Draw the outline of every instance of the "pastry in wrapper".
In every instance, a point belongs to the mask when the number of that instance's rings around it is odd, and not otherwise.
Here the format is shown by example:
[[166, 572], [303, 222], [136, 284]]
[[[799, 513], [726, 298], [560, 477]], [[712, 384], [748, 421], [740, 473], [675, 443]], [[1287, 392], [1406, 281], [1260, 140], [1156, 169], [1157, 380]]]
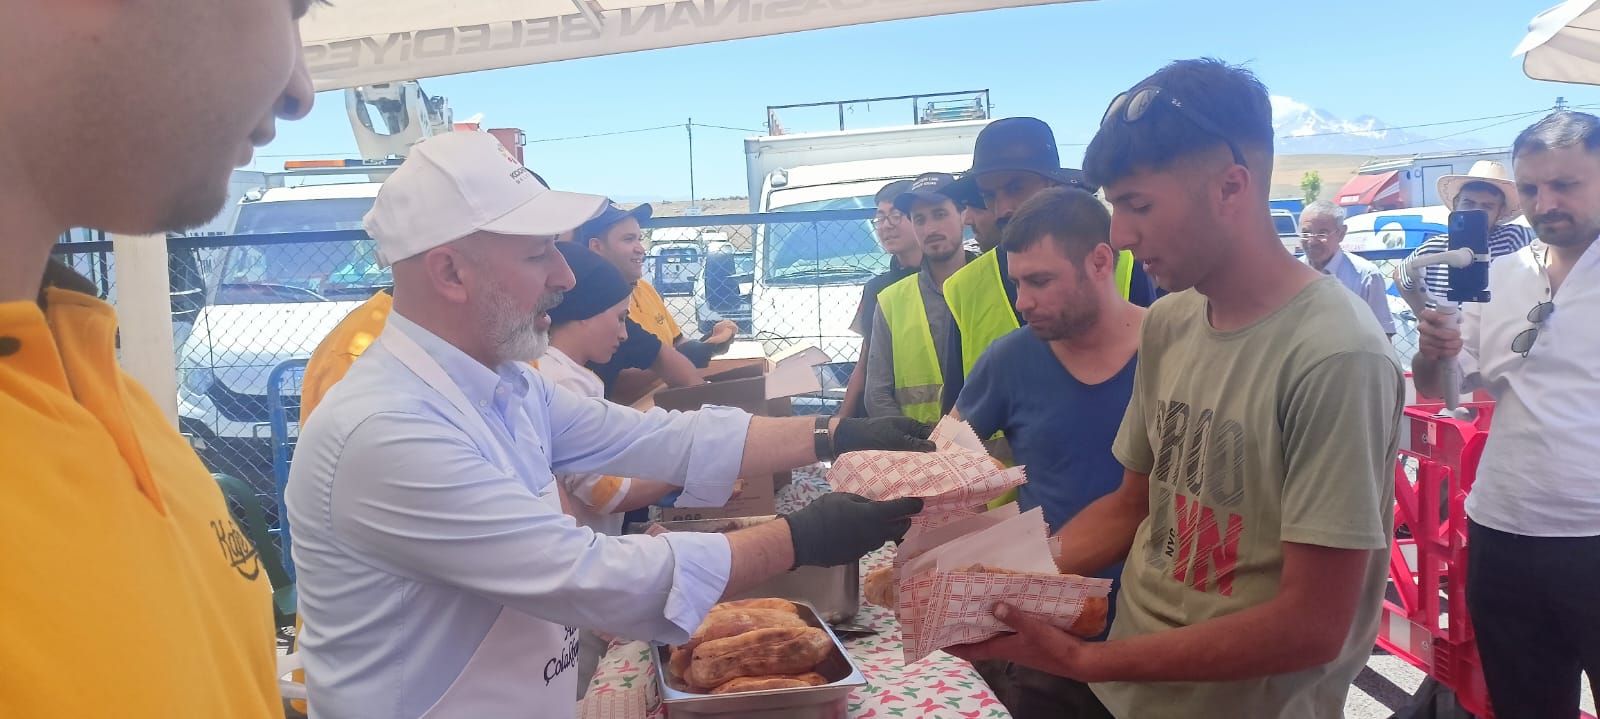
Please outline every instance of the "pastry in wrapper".
[[[1105, 597], [1088, 597], [1084, 599], [1080, 615], [1066, 631], [1080, 637], [1095, 637], [1105, 631], [1109, 608], [1109, 599]], [[1029, 572], [1022, 572], [978, 564], [960, 569], [964, 572], [1023, 575], [1038, 574], [1038, 576], [1078, 576], [1074, 575], [1041, 574]]]
[[828, 682], [824, 677], [814, 672], [808, 672], [803, 674], [789, 675], [739, 677], [724, 683], [711, 691], [713, 695], [780, 689], [820, 686]]
[[894, 608], [897, 603], [897, 589], [893, 567], [881, 567], [870, 572], [864, 577], [863, 588], [866, 601], [877, 606], [889, 608]]

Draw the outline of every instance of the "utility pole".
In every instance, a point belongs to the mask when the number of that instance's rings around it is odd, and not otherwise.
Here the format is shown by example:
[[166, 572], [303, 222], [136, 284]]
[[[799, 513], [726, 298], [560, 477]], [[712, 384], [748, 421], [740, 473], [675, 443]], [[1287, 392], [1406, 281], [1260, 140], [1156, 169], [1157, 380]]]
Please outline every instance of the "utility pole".
[[1555, 105], [1554, 109], [1557, 111], [1563, 111], [1567, 109], [1567, 103], [1564, 96], [1558, 96]]
[[688, 135], [689, 159], [689, 180], [691, 197], [690, 202], [691, 209], [697, 206], [697, 199], [695, 187], [694, 168], [694, 152], [693, 123], [692, 117], [687, 119], [685, 127]]

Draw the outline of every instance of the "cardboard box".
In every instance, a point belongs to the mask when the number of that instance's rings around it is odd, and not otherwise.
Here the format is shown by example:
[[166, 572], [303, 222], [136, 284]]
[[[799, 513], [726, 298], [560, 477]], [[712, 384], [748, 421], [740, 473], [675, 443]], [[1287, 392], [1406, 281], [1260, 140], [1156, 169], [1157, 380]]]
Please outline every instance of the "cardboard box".
[[[791, 395], [820, 391], [821, 387], [813, 366], [829, 361], [827, 355], [814, 347], [802, 347], [771, 359], [759, 358], [715, 359], [707, 368], [707, 384], [656, 391], [649, 399], [654, 406], [669, 410], [690, 411], [713, 405], [739, 408], [757, 416], [778, 417], [792, 416]], [[721, 508], [664, 508], [662, 514], [662, 521], [675, 521], [767, 515], [776, 513], [775, 492], [792, 481], [789, 471], [766, 477], [746, 478], [742, 495]]]

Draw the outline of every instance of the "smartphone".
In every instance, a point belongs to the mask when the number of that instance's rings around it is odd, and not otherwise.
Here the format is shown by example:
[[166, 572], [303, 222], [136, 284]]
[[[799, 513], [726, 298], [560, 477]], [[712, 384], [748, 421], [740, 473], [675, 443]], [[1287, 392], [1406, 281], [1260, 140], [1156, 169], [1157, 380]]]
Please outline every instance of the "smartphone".
[[1446, 298], [1454, 302], [1489, 302], [1488, 282], [1489, 254], [1488, 240], [1489, 228], [1488, 212], [1484, 210], [1451, 211], [1448, 221], [1448, 248], [1452, 250], [1460, 248], [1470, 248], [1479, 260], [1464, 268], [1448, 267], [1449, 290]]

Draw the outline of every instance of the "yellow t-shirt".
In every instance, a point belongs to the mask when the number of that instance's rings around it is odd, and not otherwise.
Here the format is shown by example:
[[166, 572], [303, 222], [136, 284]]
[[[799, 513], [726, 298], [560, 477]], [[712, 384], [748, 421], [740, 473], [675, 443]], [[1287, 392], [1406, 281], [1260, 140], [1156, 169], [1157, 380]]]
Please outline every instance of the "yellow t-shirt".
[[681, 329], [666, 306], [662, 297], [648, 281], [641, 279], [635, 285], [630, 299], [629, 318], [659, 339], [668, 347], [675, 346], [677, 340], [682, 334]]
[[53, 287], [45, 291], [46, 309], [33, 302], [0, 303], [0, 472], [0, 617], [0, 717], [228, 717], [232, 719], [283, 717], [275, 676], [275, 624], [269, 580], [248, 539], [236, 528], [218, 485], [148, 393], [115, 364], [117, 319], [111, 306], [85, 294]]
[[379, 335], [386, 325], [387, 318], [393, 307], [393, 296], [386, 292], [379, 292], [340, 321], [318, 345], [309, 359], [302, 379], [300, 421], [304, 423], [312, 411], [334, 384], [345, 376], [352, 364]]

